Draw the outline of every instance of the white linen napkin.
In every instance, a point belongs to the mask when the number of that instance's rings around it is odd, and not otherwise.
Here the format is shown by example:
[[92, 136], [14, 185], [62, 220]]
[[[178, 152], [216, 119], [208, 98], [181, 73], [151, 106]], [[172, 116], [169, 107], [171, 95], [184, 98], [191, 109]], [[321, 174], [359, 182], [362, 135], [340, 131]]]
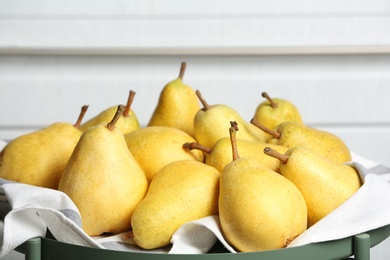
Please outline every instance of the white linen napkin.
[[[48, 229], [57, 241], [85, 246], [135, 252], [145, 252], [137, 247], [131, 237], [124, 240], [123, 234], [111, 236], [90, 237], [82, 230], [80, 214], [77, 208], [67, 195], [59, 191], [8, 181], [0, 179], [0, 258], [24, 242], [31, 238], [39, 236], [44, 237]], [[353, 153], [353, 164], [364, 178], [364, 185], [346, 202], [322, 220], [313, 226], [292, 242], [289, 247], [324, 241], [332, 240], [350, 236], [390, 224], [390, 185], [387, 180], [390, 175], [390, 169]], [[209, 216], [183, 225], [176, 231], [171, 240], [172, 246], [147, 251], [148, 253], [195, 254], [207, 253], [217, 241], [221, 242], [229, 252], [236, 253], [235, 249], [225, 241], [220, 227], [218, 216]], [[0, 150], [7, 143], [0, 141]]]

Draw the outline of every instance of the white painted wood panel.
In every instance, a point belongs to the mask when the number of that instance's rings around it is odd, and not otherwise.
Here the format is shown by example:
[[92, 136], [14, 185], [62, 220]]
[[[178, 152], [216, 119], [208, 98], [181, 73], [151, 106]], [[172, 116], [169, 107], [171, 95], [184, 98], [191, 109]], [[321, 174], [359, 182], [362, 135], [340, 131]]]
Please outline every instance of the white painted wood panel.
[[177, 77], [181, 60], [186, 60], [188, 64], [184, 80], [188, 85], [200, 90], [210, 103], [225, 103], [235, 108], [245, 119], [250, 120], [258, 104], [263, 100], [260, 95], [262, 91], [268, 91], [273, 97], [283, 97], [291, 100], [299, 107], [306, 122], [313, 126], [328, 129], [342, 136], [355, 152], [389, 166], [390, 142], [390, 115], [385, 111], [390, 111], [390, 104], [387, 100], [390, 96], [390, 73], [390, 55], [327, 55], [305, 56], [186, 56], [179, 57], [129, 56], [10, 56], [2, 56], [0, 63], [0, 96], [2, 100], [0, 106], [0, 133], [3, 138], [12, 138], [18, 135], [47, 125], [58, 120], [74, 122], [83, 104], [91, 105], [85, 118], [92, 117], [106, 107], [125, 102], [129, 90], [133, 89], [137, 92], [132, 108], [138, 115], [141, 124], [146, 125], [156, 104], [160, 90], [169, 81]]
[[134, 15], [225, 15], [233, 14], [238, 15], [243, 14], [247, 15], [260, 14], [296, 14], [301, 15], [313, 13], [320, 14], [336, 14], [343, 15], [348, 14], [371, 13], [382, 14], [389, 10], [389, 2], [385, 0], [326, 0], [328, 1], [296, 0], [293, 2], [286, 0], [260, 1], [254, 0], [241, 0], [237, 5], [237, 1], [227, 0], [185, 0], [178, 2], [175, 0], [167, 0], [163, 1], [153, 0], [144, 1], [130, 0], [116, 0], [108, 2], [99, 0], [69, 0], [65, 2], [58, 0], [53, 0], [49, 1], [41, 0], [28, 1], [24, 0], [3, 0], [0, 14], [7, 15], [63, 15], [72, 14], [85, 16], [88, 15], [113, 15], [117, 16], [129, 14]]
[[112, 3], [100, 1], [38, 1], [0, 1], [0, 30], [2, 34], [0, 41], [0, 53], [57, 53], [70, 54], [75, 53], [148, 55], [153, 54], [165, 55], [170, 54], [248, 54], [313, 53], [390, 53], [390, 3], [385, 0], [363, 1], [315, 1], [301, 0], [292, 2], [284, 0], [272, 1], [261, 1], [247, 0], [238, 2], [217, 0], [205, 1], [131, 1], [117, 0]]
[[[288, 97], [296, 103], [302, 111], [304, 117], [310, 124], [338, 124], [345, 125], [368, 124], [387, 124], [390, 120], [390, 116], [383, 112], [390, 110], [388, 87], [390, 76], [387, 72], [390, 66], [390, 56], [364, 57], [357, 58], [348, 56], [286, 57], [182, 57], [188, 64], [184, 80], [188, 84], [201, 90], [214, 103], [223, 102], [235, 107], [248, 119], [258, 103], [263, 100], [260, 95], [262, 91], [269, 91], [272, 96]], [[8, 110], [0, 111], [7, 119], [2, 125], [17, 124], [21, 119], [27, 124], [43, 125], [59, 116], [69, 120], [69, 113], [64, 113], [59, 107], [68, 106], [68, 112], [76, 112], [83, 103], [91, 103], [91, 111], [96, 111], [114, 102], [124, 101], [121, 97], [126, 96], [129, 88], [137, 91], [134, 109], [139, 110], [141, 122], [146, 123], [163, 85], [177, 76], [181, 58], [123, 57], [67, 57], [63, 56], [49, 57], [32, 56], [28, 57], [13, 56], [3, 57], [0, 61], [0, 72], [1, 92], [3, 100], [2, 106], [10, 108], [15, 101], [23, 101], [24, 105], [14, 110], [15, 118], [7, 116]], [[43, 113], [44, 117], [34, 118], [29, 117], [26, 112], [37, 114]]]

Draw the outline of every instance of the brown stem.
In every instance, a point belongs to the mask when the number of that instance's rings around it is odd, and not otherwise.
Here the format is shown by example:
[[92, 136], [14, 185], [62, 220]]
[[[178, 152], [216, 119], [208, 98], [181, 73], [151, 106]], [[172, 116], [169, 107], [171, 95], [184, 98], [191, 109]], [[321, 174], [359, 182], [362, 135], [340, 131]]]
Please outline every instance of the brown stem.
[[230, 137], [232, 148], [233, 161], [240, 158], [239, 155], [237, 147], [236, 137], [236, 133], [239, 129], [238, 128], [238, 124], [234, 121], [232, 121], [230, 122], [231, 126], [229, 129]]
[[250, 122], [254, 125], [256, 126], [265, 132], [269, 134], [273, 137], [277, 139], [279, 139], [281, 135], [279, 132], [275, 131], [272, 130], [259, 123], [256, 119], [257, 118], [252, 118]]
[[132, 230], [130, 231], [128, 231], [122, 234], [121, 237], [122, 241], [129, 240], [127, 239], [134, 238], [134, 235]]
[[118, 105], [118, 108], [112, 120], [107, 124], [107, 128], [111, 131], [113, 131], [115, 128], [115, 126], [120, 117], [122, 116], [123, 112], [126, 108], [124, 105]]
[[211, 108], [211, 107], [202, 96], [199, 90], [196, 90], [196, 94], [201, 102], [203, 106], [203, 110], [206, 111]]
[[208, 154], [210, 154], [212, 150], [212, 149], [195, 142], [186, 142], [188, 143], [184, 143], [183, 146], [184, 149], [191, 150], [195, 149], [200, 150]]
[[75, 128], [79, 128], [81, 124], [82, 120], [83, 119], [86, 112], [89, 106], [90, 105], [84, 105], [83, 107], [82, 105], [81, 111], [77, 120], [75, 124], [74, 125]]
[[123, 116], [126, 117], [129, 115], [130, 108], [133, 101], [134, 97], [136, 93], [135, 91], [131, 90], [130, 90], [127, 102], [126, 108], [123, 112]]
[[284, 164], [287, 163], [289, 156], [286, 154], [282, 154], [273, 149], [269, 147], [265, 147], [264, 149], [264, 153], [279, 160]]
[[262, 97], [266, 98], [270, 103], [271, 107], [273, 108], [277, 108], [278, 105], [273, 100], [268, 94], [267, 92], [263, 92], [262, 95]]
[[186, 68], [186, 62], [182, 62], [181, 65], [179, 76], [179, 77], [182, 81]]

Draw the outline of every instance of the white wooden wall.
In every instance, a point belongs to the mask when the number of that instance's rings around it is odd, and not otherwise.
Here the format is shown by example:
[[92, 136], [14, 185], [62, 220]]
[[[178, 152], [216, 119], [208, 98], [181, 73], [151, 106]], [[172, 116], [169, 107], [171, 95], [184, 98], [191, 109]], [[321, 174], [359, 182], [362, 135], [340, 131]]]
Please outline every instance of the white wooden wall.
[[55, 121], [74, 122], [83, 104], [90, 104], [86, 117], [92, 117], [106, 107], [125, 102], [130, 88], [137, 92], [132, 108], [138, 115], [141, 124], [146, 124], [156, 104], [159, 93], [165, 83], [177, 77], [181, 60], [187, 61], [187, 69], [184, 79], [187, 84], [200, 90], [210, 103], [225, 103], [235, 108], [249, 121], [253, 115], [258, 104], [263, 101], [261, 91], [268, 91], [272, 96], [290, 99], [298, 106], [306, 122], [311, 125], [329, 130], [341, 136], [355, 152], [388, 165], [390, 164], [390, 104], [388, 100], [390, 93], [389, 83], [390, 55], [349, 55], [237, 56], [134, 56], [59, 56], [49, 55], [41, 56], [3, 55], [0, 61], [0, 94], [2, 100], [0, 106], [0, 134], [2, 138], [9, 139], [21, 134], [47, 125]]
[[[9, 139], [57, 121], [74, 122], [83, 104], [90, 104], [86, 117], [91, 117], [107, 107], [125, 102], [130, 88], [137, 92], [132, 108], [138, 115], [141, 125], [147, 123], [156, 104], [160, 90], [169, 81], [177, 77], [181, 60], [187, 62], [187, 70], [184, 79], [185, 83], [201, 91], [210, 104], [225, 103], [239, 111], [245, 119], [250, 120], [258, 104], [262, 101], [261, 92], [266, 90], [271, 96], [289, 99], [298, 106], [307, 124], [331, 131], [343, 138], [354, 152], [390, 167], [390, 1], [386, 0], [329, 0], [311, 1], [307, 0], [239, 1], [206, 0], [194, 1], [126, 1], [122, 0], [104, 1], [73, 0], [65, 1], [9, 1], [1, 0], [0, 5], [0, 139]], [[390, 253], [386, 246], [390, 241], [373, 249], [372, 260], [385, 259]]]

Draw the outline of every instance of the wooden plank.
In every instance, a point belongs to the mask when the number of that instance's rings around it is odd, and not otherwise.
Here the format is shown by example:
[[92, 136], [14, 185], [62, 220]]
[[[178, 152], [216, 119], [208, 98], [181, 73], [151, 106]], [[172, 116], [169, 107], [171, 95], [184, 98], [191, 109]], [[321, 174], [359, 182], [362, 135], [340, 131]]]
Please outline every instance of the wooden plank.
[[249, 55], [253, 54], [340, 53], [390, 53], [390, 34], [388, 24], [390, 24], [390, 7], [382, 0], [376, 0], [369, 4], [363, 1], [357, 3], [350, 1], [324, 1], [314, 2], [302, 0], [292, 4], [285, 0], [260, 2], [249, 0], [238, 6], [232, 2], [224, 2], [215, 0], [211, 2], [193, 2], [172, 6], [173, 2], [163, 3], [156, 1], [145, 1], [142, 5], [133, 2], [117, 1], [100, 5], [85, 1], [78, 6], [74, 1], [56, 6], [53, 1], [48, 4], [43, 0], [34, 5], [26, 1], [16, 1], [7, 5], [3, 2], [0, 6], [0, 53], [55, 54], [112, 54], [143, 55], [212, 54], [225, 55], [234, 54]]
[[32, 1], [24, 0], [5, 0], [1, 2], [0, 15], [34, 16], [36, 15], [43, 16], [80, 15], [84, 16], [93, 15], [113, 15], [117, 16], [124, 15], [174, 15], [178, 16], [199, 15], [203, 16], [212, 15], [256, 15], [263, 14], [268, 15], [273, 14], [284, 15], [289, 14], [308, 15], [312, 14], [351, 15], [357, 15], [373, 13], [376, 14], [382, 14], [389, 11], [388, 0], [320, 0], [316, 1], [306, 0], [296, 0], [292, 2], [288, 0], [266, 0], [260, 2], [256, 0], [241, 0], [239, 5], [236, 1], [216, 0], [178, 1], [172, 0], [166, 0], [162, 2], [157, 0], [147, 0], [143, 1], [131, 0], [114, 0], [110, 1], [80, 0], [69, 0], [65, 2], [58, 0], [44, 1], [46, 0], [36, 0]]
[[338, 55], [280, 56], [148, 56], [17, 56], [7, 55], [0, 58], [0, 138], [10, 139], [23, 133], [40, 128], [56, 121], [74, 122], [83, 104], [91, 105], [85, 118], [90, 118], [109, 106], [124, 103], [130, 88], [137, 92], [132, 108], [138, 114], [141, 124], [145, 125], [148, 121], [157, 101], [159, 93], [167, 82], [177, 77], [181, 60], [186, 60], [188, 64], [184, 82], [201, 91], [210, 104], [225, 103], [235, 108], [245, 119], [250, 120], [256, 107], [262, 100], [260, 93], [267, 90], [272, 96], [286, 98], [293, 101], [301, 111], [305, 122], [312, 126], [328, 129], [343, 136], [354, 151], [385, 164], [388, 160], [390, 141], [390, 115], [386, 112], [390, 110], [390, 94], [389, 55]]
[[[146, 124], [154, 108], [160, 91], [165, 82], [152, 81], [153, 86], [145, 86], [145, 82], [137, 81], [69, 81], [65, 80], [61, 82], [27, 82], [29, 81], [6, 83], [9, 90], [1, 89], [0, 93], [2, 97], [0, 117], [3, 119], [0, 125], [6, 126], [19, 125], [43, 125], [56, 120], [73, 121], [82, 105], [91, 104], [86, 119], [106, 107], [125, 102], [130, 89], [136, 90], [137, 94], [132, 107], [139, 115], [141, 122]], [[233, 82], [227, 82], [223, 88], [216, 86], [208, 87], [204, 82], [195, 85], [204, 84], [198, 88], [211, 104], [223, 103], [233, 107], [248, 120], [252, 117], [257, 106], [262, 101], [261, 92], [265, 90], [275, 97], [282, 97], [293, 101], [301, 111], [306, 122], [319, 125], [356, 125], [365, 124], [372, 125], [376, 124], [381, 125], [390, 123], [389, 116], [385, 111], [389, 111], [389, 105], [386, 101], [390, 94], [387, 86], [371, 86], [341, 87], [335, 82], [328, 81], [324, 83], [327, 87], [300, 86], [299, 82], [288, 81], [289, 86], [285, 88], [286, 82], [271, 82], [269, 87], [260, 88], [251, 82], [237, 92], [237, 85], [242, 85], [242, 81], [237, 80]]]
[[0, 41], [0, 53], [63, 54], [117, 54], [137, 55], [214, 54], [218, 55], [239, 54], [292, 54], [301, 53], [305, 54], [322, 53], [390, 53], [390, 34], [386, 25], [390, 23], [390, 16], [380, 18], [365, 18], [352, 21], [340, 18], [325, 19], [321, 18], [313, 18], [310, 24], [301, 19], [280, 19], [226, 20], [204, 20], [200, 21], [196, 19], [183, 21], [169, 20], [104, 21], [35, 20], [27, 21], [1, 20], [2, 34]]
[[[86, 103], [91, 105], [88, 116], [94, 114], [108, 106], [125, 101], [128, 91], [133, 88], [137, 93], [133, 108], [139, 112], [141, 122], [146, 123], [153, 110], [160, 91], [167, 82], [177, 77], [181, 59], [186, 60], [188, 65], [184, 81], [194, 88], [201, 90], [211, 103], [225, 103], [236, 108], [245, 118], [249, 120], [258, 104], [263, 100], [260, 95], [262, 91], [268, 91], [271, 96], [291, 99], [300, 109], [306, 121], [310, 123], [331, 125], [340, 124], [354, 125], [365, 124], [390, 124], [390, 116], [384, 111], [390, 111], [389, 95], [390, 76], [388, 72], [390, 68], [390, 56], [383, 55], [355, 57], [356, 56], [295, 56], [239, 57], [235, 56], [225, 57], [218, 56], [188, 57], [108, 57], [90, 56], [86, 57], [68, 56], [7, 56], [0, 60], [0, 96], [3, 100], [0, 104], [1, 125], [6, 126], [17, 125], [19, 121], [24, 125], [43, 125], [54, 120], [61, 120], [73, 121], [74, 116], [78, 114], [79, 108]], [[9, 110], [18, 101], [17, 109]], [[16, 116], [9, 116], [10, 111]]]

